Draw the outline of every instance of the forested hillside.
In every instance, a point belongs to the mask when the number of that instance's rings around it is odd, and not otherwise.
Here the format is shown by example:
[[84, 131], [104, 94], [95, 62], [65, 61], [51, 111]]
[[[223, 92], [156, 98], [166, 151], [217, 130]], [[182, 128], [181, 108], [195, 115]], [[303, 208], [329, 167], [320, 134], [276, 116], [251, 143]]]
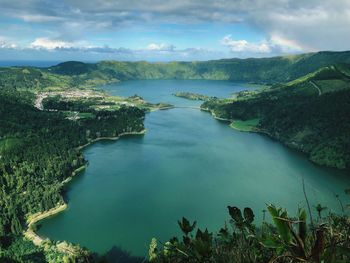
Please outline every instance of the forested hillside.
[[262, 83], [272, 83], [287, 82], [295, 79], [312, 72], [322, 67], [340, 63], [350, 63], [350, 52], [322, 52], [282, 57], [262, 58], [240, 59], [228, 59], [199, 62], [173, 62], [165, 63], [133, 62], [104, 61], [94, 64], [89, 64], [78, 62], [66, 62], [49, 68], [48, 72], [66, 75], [74, 76], [76, 83], [83, 82], [93, 79], [101, 81], [119, 81], [135, 79], [200, 79], [223, 80], [242, 81]]
[[[145, 114], [144, 109], [150, 109], [152, 105], [146, 103], [141, 97], [135, 96], [125, 99], [107, 97], [91, 89], [100, 84], [135, 79], [214, 79], [274, 84], [270, 87], [257, 92], [241, 92], [234, 98], [222, 99], [204, 98], [209, 100], [204, 102], [202, 109], [209, 110], [217, 117], [233, 121], [232, 126], [265, 133], [289, 146], [305, 152], [311, 160], [319, 164], [344, 169], [350, 169], [350, 65], [350, 52], [320, 52], [294, 56], [257, 59], [232, 59], [202, 62], [180, 62], [162, 63], [106, 61], [93, 64], [78, 62], [66, 62], [50, 68], [16, 67], [0, 68], [0, 262], [59, 262], [66, 256], [54, 249], [44, 250], [23, 239], [23, 232], [27, 227], [26, 216], [38, 212], [42, 212], [64, 203], [62, 194], [63, 188], [62, 182], [71, 176], [75, 169], [86, 164], [79, 147], [101, 137], [114, 137], [126, 132], [140, 132], [144, 130], [143, 122]], [[194, 244], [210, 238], [209, 233], [199, 232], [198, 237], [199, 241], [186, 239], [182, 245]], [[158, 259], [163, 260], [162, 255], [158, 255]], [[84, 260], [78, 257], [74, 261]], [[187, 249], [194, 249], [192, 245]]]
[[218, 100], [211, 100], [202, 104], [202, 109], [210, 110], [215, 116], [233, 121], [235, 127], [235, 120], [240, 120], [239, 125], [250, 124], [254, 121], [256, 126], [251, 129], [265, 133], [289, 146], [305, 152], [311, 160], [319, 164], [344, 169], [350, 169], [350, 142], [349, 138], [350, 130], [350, 82], [349, 73], [350, 65], [344, 64], [340, 64], [332, 66], [325, 67], [291, 82], [273, 86], [260, 92], [241, 92], [236, 99]]
[[262, 58], [240, 59], [228, 59], [199, 62], [185, 62], [151, 63], [142, 61], [137, 62], [104, 61], [96, 63], [87, 63], [71, 61], [62, 63], [48, 68], [33, 68], [29, 67], [21, 68], [17, 67], [5, 68], [0, 68], [0, 87], [37, 89], [50, 88], [94, 87], [97, 85], [127, 80], [144, 79], [200, 79], [241, 81], [257, 83], [270, 84], [283, 83], [291, 81], [324, 67], [342, 63], [350, 63], [350, 51], [346, 52], [322, 52], [282, 57]]
[[1, 89], [7, 88], [10, 89], [22, 89], [20, 90], [29, 89], [33, 90], [38, 89], [42, 89], [47, 87], [62, 86], [67, 86], [69, 82], [69, 78], [62, 75], [56, 75], [48, 73], [40, 69], [33, 68], [29, 67], [9, 67], [7, 68], [0, 68], [0, 85]]
[[22, 241], [21, 235], [26, 226], [26, 219], [27, 215], [48, 210], [64, 202], [62, 195], [63, 181], [69, 177], [75, 169], [86, 163], [78, 147], [87, 143], [92, 140], [102, 136], [117, 136], [122, 133], [131, 131], [139, 132], [144, 129], [143, 125], [144, 111], [133, 107], [125, 107], [112, 111], [96, 111], [90, 110], [89, 118], [84, 118], [74, 121], [66, 119], [64, 113], [57, 112], [40, 111], [33, 107], [33, 94], [29, 92], [20, 92], [13, 89], [9, 90], [2, 88], [0, 92], [0, 214], [0, 257], [8, 257], [22, 261], [24, 257], [31, 261], [25, 262], [36, 262], [37, 250], [33, 248], [23, 254], [23, 250], [18, 248], [14, 255], [11, 247], [15, 244], [22, 246], [31, 246]]
[[322, 52], [282, 57], [262, 58], [240, 59], [228, 59], [198, 62], [185, 62], [151, 63], [142, 61], [138, 62], [103, 61], [97, 63], [69, 62], [65, 62], [49, 68], [44, 68], [20, 67], [0, 68], [0, 87], [40, 89], [50, 87], [93, 87], [97, 85], [106, 83], [137, 79], [200, 79], [241, 81], [272, 84], [291, 81], [324, 67], [342, 63], [350, 63], [350, 51], [346, 52]]

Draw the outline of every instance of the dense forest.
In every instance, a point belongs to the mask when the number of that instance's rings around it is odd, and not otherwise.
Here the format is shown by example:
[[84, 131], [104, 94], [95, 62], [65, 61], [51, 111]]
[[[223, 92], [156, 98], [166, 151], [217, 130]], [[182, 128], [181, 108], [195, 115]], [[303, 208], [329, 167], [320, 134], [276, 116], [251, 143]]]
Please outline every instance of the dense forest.
[[[161, 63], [104, 61], [94, 64], [78, 62], [67, 62], [48, 68], [16, 67], [0, 68], [0, 262], [87, 262], [93, 260], [88, 252], [82, 249], [80, 255], [67, 255], [55, 250], [53, 246], [37, 247], [31, 242], [23, 238], [23, 232], [27, 227], [27, 217], [32, 214], [45, 211], [64, 203], [64, 190], [62, 182], [71, 176], [74, 170], [86, 164], [79, 147], [102, 137], [115, 137], [126, 132], [142, 132], [145, 110], [130, 105], [142, 99], [137, 96], [129, 99], [133, 102], [128, 106], [94, 98], [63, 99], [60, 95], [54, 94], [43, 99], [43, 111], [34, 107], [34, 101], [41, 92], [91, 89], [96, 85], [132, 79], [212, 79], [274, 84], [260, 91], [241, 92], [234, 98], [220, 99], [208, 97], [201, 108], [210, 111], [217, 117], [233, 121], [240, 120], [242, 126], [246, 122], [251, 130], [262, 132], [288, 145], [304, 152], [316, 163], [342, 169], [350, 168], [350, 70], [350, 52], [319, 52], [293, 56], [257, 59], [232, 59], [202, 62], [181, 62]], [[273, 258], [278, 262], [322, 262], [349, 262], [349, 219], [344, 216], [328, 215], [323, 217], [320, 212], [318, 221], [307, 230], [305, 211], [300, 211], [296, 218], [289, 216], [284, 210], [268, 206], [274, 225], [264, 224], [260, 227], [253, 226], [254, 215], [250, 209], [245, 209], [243, 213], [235, 208], [228, 209], [232, 219], [233, 232], [226, 226], [216, 235], [198, 229], [196, 235], [192, 235], [196, 225], [183, 219], [179, 224], [184, 234], [183, 240], [172, 239], [159, 249], [155, 241], [151, 243], [150, 260], [157, 262], [229, 262], [233, 257], [240, 262], [267, 262]]]
[[350, 169], [350, 125], [348, 121], [350, 117], [350, 84], [349, 65], [342, 64], [321, 69], [315, 72], [286, 84], [279, 84], [259, 92], [241, 92], [236, 99], [228, 99], [224, 100], [214, 99], [206, 102], [202, 105], [202, 109], [210, 110], [217, 117], [230, 120], [241, 120], [249, 122], [249, 120], [258, 120], [255, 131], [263, 132], [291, 147], [296, 148], [308, 154], [311, 160], [319, 164], [344, 169]]
[[[311, 211], [300, 208], [295, 216], [290, 216], [285, 209], [268, 204], [267, 209], [263, 210], [264, 216], [263, 222], [257, 226], [254, 221], [256, 215], [248, 206], [242, 211], [237, 207], [227, 206], [231, 218], [229, 224], [225, 224], [216, 234], [196, 227], [196, 221], [192, 223], [184, 217], [177, 222], [183, 234], [182, 238], [174, 237], [167, 242], [159, 243], [155, 238], [151, 242], [149, 252], [150, 262], [161, 263], [169, 262], [174, 263], [255, 263], [259, 262], [298, 263], [303, 262], [324, 263], [349, 262], [350, 258], [349, 217], [342, 215], [336, 215], [326, 212], [327, 208], [319, 204], [315, 208], [318, 217], [313, 219]], [[272, 221], [265, 219], [266, 212], [271, 217]]]
[[[72, 121], [66, 119], [62, 112], [40, 111], [33, 107], [33, 94], [29, 92], [20, 92], [13, 89], [0, 89], [0, 186], [0, 251], [6, 255], [6, 251], [13, 251], [12, 246], [18, 244], [22, 233], [26, 226], [26, 215], [44, 211], [64, 202], [62, 195], [62, 181], [71, 176], [73, 170], [85, 164], [81, 151], [77, 147], [99, 137], [117, 136], [122, 133], [133, 131], [139, 132], [144, 129], [143, 125], [144, 111], [133, 107], [124, 107], [114, 111], [92, 111], [89, 118]], [[29, 260], [31, 256], [27, 254], [23, 255], [18, 255], [9, 254], [12, 258], [22, 260], [24, 256]], [[32, 257], [38, 256], [35, 251]], [[32, 262], [37, 262], [34, 258]]]

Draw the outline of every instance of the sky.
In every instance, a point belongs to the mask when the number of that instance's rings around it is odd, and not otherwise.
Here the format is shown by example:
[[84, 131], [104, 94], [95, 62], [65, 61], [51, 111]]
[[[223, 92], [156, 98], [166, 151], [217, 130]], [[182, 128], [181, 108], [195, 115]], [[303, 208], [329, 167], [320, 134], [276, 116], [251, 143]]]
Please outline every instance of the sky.
[[0, 0], [0, 61], [17, 60], [33, 60], [54, 61], [76, 60], [87, 61], [112, 60], [183, 61], [192, 61], [227, 58], [267, 57], [320, 51], [324, 50], [341, 51], [350, 49], [350, 0], [175, 0], [171, 1], [159, 0]]

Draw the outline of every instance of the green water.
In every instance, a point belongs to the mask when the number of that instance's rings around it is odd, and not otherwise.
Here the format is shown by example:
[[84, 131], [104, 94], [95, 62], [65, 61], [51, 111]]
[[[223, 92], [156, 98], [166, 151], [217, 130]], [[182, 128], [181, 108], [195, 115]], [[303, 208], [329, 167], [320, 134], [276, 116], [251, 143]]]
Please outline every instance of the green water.
[[[208, 113], [193, 109], [178, 108], [147, 114], [145, 124], [148, 132], [143, 136], [127, 137], [115, 142], [98, 142], [84, 150], [85, 157], [89, 160], [89, 165], [85, 172], [76, 178], [68, 185], [67, 194], [69, 208], [64, 212], [43, 222], [39, 234], [55, 240], [66, 240], [77, 243], [99, 253], [105, 252], [115, 245], [140, 257], [147, 254], [149, 242], [153, 236], [164, 242], [175, 234], [179, 234], [177, 220], [183, 216], [197, 220], [200, 226], [206, 226], [211, 230], [216, 230], [229, 218], [226, 208], [227, 204], [241, 207], [250, 206], [255, 210], [259, 221], [266, 203], [272, 202], [285, 207], [294, 212], [304, 201], [300, 176], [304, 176], [309, 199], [313, 205], [319, 203], [339, 211], [339, 205], [333, 194], [337, 193], [346, 201], [343, 193], [350, 183], [345, 174], [313, 165], [303, 155], [289, 149], [263, 135], [238, 132], [230, 128], [226, 124], [213, 119]], [[187, 91], [222, 97], [226, 97], [233, 92], [248, 88], [244, 85], [221, 81], [179, 81], [131, 81], [103, 87], [112, 94], [125, 96], [137, 94], [152, 102], [168, 102], [181, 106], [198, 106], [200, 102], [176, 98], [170, 94], [179, 91]]]

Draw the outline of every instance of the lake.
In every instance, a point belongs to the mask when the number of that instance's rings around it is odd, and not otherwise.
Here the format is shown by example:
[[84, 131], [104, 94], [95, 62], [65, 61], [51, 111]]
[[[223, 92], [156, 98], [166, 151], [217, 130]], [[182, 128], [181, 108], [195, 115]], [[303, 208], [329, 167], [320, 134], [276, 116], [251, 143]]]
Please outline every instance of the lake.
[[[68, 210], [42, 222], [39, 234], [54, 240], [65, 240], [79, 244], [99, 253], [103, 253], [115, 246], [138, 256], [147, 256], [150, 241], [153, 236], [164, 242], [174, 235], [181, 235], [176, 221], [184, 216], [192, 220], [197, 220], [200, 227], [208, 227], [210, 231], [217, 231], [229, 218], [227, 205], [243, 208], [249, 206], [255, 211], [257, 223], [261, 221], [262, 211], [268, 202], [287, 208], [293, 216], [300, 205], [304, 205], [301, 177], [304, 177], [308, 197], [312, 205], [322, 204], [340, 213], [340, 205], [334, 194], [338, 194], [346, 202], [350, 202], [344, 195], [344, 189], [350, 186], [349, 180], [345, 173], [317, 166], [308, 161], [305, 156], [263, 135], [234, 131], [226, 123], [215, 120], [209, 113], [189, 108], [176, 108], [146, 114], [145, 124], [148, 132], [143, 136], [127, 136], [115, 142], [105, 141], [95, 143], [84, 150], [84, 154], [89, 163], [87, 169], [67, 186]], [[151, 102], [165, 102], [180, 106], [198, 106], [202, 103], [172, 96], [174, 92], [182, 91], [195, 92], [210, 96], [227, 97], [237, 91], [254, 88], [249, 85], [225, 81], [139, 80], [104, 86], [102, 88], [114, 95], [128, 96], [136, 94]]]

